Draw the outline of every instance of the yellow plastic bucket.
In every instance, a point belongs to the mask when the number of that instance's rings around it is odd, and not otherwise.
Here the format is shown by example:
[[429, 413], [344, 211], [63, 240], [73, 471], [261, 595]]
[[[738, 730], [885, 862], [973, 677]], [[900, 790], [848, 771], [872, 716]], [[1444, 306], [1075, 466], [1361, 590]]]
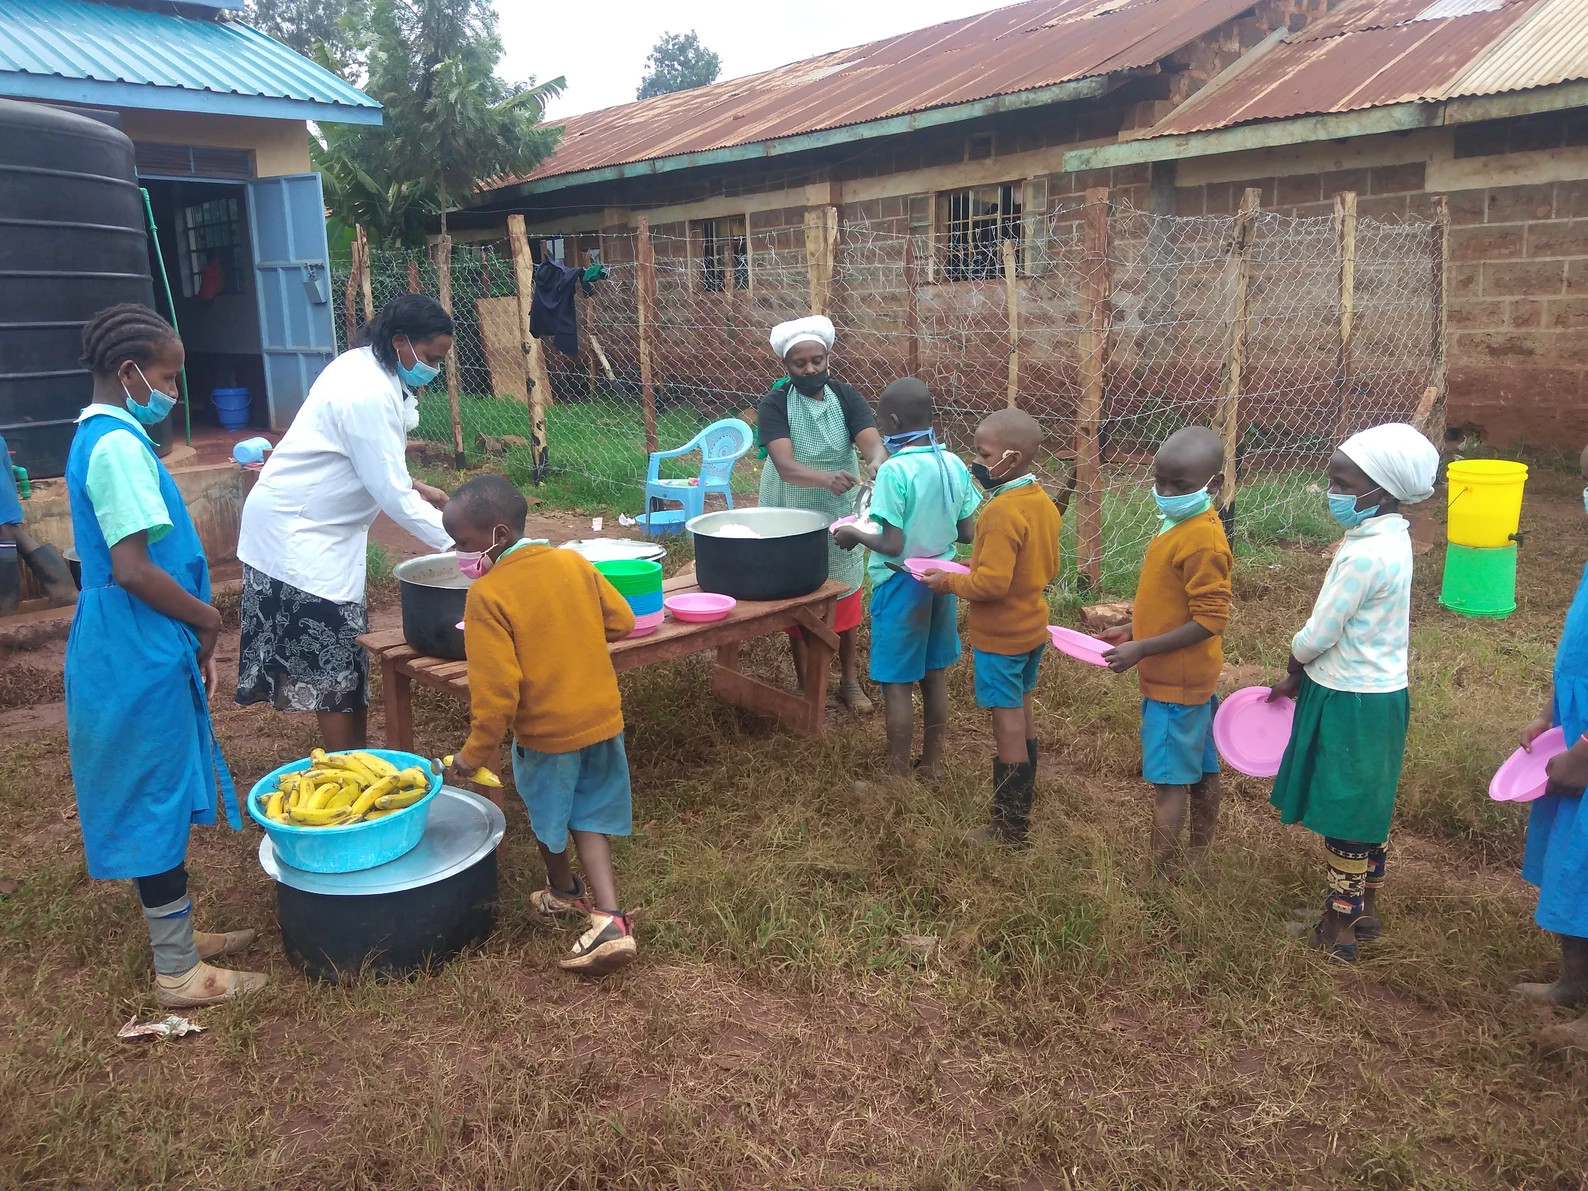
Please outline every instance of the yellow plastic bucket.
[[1501, 548], [1511, 545], [1518, 528], [1524, 488], [1528, 469], [1523, 463], [1501, 460], [1477, 459], [1451, 462], [1447, 469], [1448, 491], [1448, 542], [1460, 546], [1478, 548]]

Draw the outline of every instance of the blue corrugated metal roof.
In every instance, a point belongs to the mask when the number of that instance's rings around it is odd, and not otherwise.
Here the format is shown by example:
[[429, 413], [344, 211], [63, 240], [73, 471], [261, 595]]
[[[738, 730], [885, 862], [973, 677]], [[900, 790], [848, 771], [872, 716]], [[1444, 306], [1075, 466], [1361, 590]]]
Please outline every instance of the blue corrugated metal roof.
[[124, 107], [373, 124], [381, 122], [380, 104], [333, 74], [247, 25], [232, 21], [179, 16], [85, 0], [0, 0], [0, 96]]

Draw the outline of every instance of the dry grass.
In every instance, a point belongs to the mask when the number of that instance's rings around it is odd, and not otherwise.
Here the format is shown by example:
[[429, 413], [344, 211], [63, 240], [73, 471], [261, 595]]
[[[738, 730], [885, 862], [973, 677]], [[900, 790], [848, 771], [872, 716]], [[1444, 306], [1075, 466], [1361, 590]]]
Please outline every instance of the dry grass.
[[[1310, 835], [1277, 825], [1262, 781], [1232, 779], [1216, 889], [1154, 886], [1142, 875], [1147, 803], [1137, 777], [1135, 684], [1052, 659], [1038, 704], [1046, 760], [1033, 849], [1020, 856], [966, 854], [956, 841], [988, 799], [988, 729], [971, 705], [969, 667], [956, 669], [949, 780], [936, 792], [883, 779], [880, 723], [840, 719], [821, 744], [806, 744], [711, 700], [705, 666], [691, 661], [624, 679], [639, 832], [618, 849], [624, 896], [642, 909], [642, 964], [600, 985], [566, 980], [551, 966], [568, 939], [529, 923], [524, 901], [539, 879], [520, 806], [510, 804], [500, 929], [483, 951], [409, 983], [309, 987], [286, 963], [272, 929], [252, 958], [276, 979], [259, 999], [197, 1014], [210, 1032], [177, 1042], [135, 1046], [113, 1040], [120, 1021], [151, 1010], [146, 939], [131, 891], [85, 878], [59, 735], [0, 744], [0, 866], [24, 888], [0, 904], [0, 1184], [29, 1187], [434, 1188], [899, 1187], [922, 1188], [1583, 1188], [1588, 1167], [1588, 1064], [1541, 1063], [1530, 1040], [1543, 1019], [1508, 1003], [1510, 982], [1553, 970], [1553, 945], [1531, 925], [1531, 895], [1516, 875], [1523, 816], [1483, 797], [1487, 776], [1536, 706], [1588, 541], [1569, 475], [1532, 480], [1521, 611], [1500, 625], [1458, 620], [1436, 607], [1438, 553], [1421, 556], [1415, 615], [1413, 723], [1384, 941], [1358, 969], [1330, 966], [1284, 938], [1287, 914], [1317, 896], [1319, 854]], [[1242, 561], [1229, 656], [1237, 664], [1277, 664], [1327, 565], [1317, 552], [1260, 552]], [[202, 922], [272, 924], [271, 890], [253, 857], [256, 836], [198, 831], [190, 860]], [[309, 725], [267, 711], [217, 712], [238, 776], [250, 778], [307, 749]], [[417, 709], [422, 750], [456, 745], [465, 722], [457, 705], [422, 696]], [[776, 642], [756, 647], [757, 665], [783, 666]], [[905, 936], [940, 940], [924, 959]]]

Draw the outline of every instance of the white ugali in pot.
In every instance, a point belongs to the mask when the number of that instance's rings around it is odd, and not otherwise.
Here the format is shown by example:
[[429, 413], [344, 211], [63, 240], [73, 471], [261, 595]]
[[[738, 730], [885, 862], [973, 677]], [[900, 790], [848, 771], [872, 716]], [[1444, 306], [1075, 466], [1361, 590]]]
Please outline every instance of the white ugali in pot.
[[686, 524], [694, 539], [697, 581], [701, 590], [748, 601], [767, 601], [796, 598], [814, 592], [826, 582], [829, 572], [829, 518], [810, 510], [770, 507], [709, 513], [690, 519]]

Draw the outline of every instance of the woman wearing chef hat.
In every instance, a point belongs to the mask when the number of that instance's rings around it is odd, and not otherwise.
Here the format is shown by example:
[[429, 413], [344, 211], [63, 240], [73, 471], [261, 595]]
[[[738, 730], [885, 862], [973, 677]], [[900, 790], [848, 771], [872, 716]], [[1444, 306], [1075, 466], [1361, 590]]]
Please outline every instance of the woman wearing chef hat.
[[[772, 464], [763, 468], [759, 500], [761, 507], [788, 507], [815, 510], [832, 520], [853, 514], [861, 454], [872, 474], [887, 457], [870, 408], [857, 389], [829, 378], [828, 364], [836, 333], [828, 317], [812, 316], [778, 324], [771, 332], [770, 343], [787, 371], [758, 403], [758, 442]], [[829, 578], [843, 582], [847, 590], [837, 603], [834, 628], [840, 636], [840, 700], [856, 712], [872, 710], [859, 680], [856, 655], [857, 633], [862, 618], [861, 589], [865, 553], [829, 545]], [[806, 650], [803, 638], [792, 633], [794, 663], [800, 686], [804, 687]]]
[[367, 530], [381, 511], [435, 551], [448, 549], [452, 541], [441, 525], [446, 494], [410, 478], [406, 460], [406, 434], [418, 425], [418, 403], [410, 390], [434, 380], [453, 341], [453, 321], [438, 301], [425, 295], [405, 294], [390, 302], [364, 329], [364, 345], [343, 353], [322, 371], [287, 431], [266, 462], [244, 506], [237, 556], [244, 565], [237, 705], [269, 702], [276, 710], [316, 713], [324, 746], [333, 751], [365, 747], [368, 697], [368, 656], [355, 639], [369, 627], [365, 591]]

